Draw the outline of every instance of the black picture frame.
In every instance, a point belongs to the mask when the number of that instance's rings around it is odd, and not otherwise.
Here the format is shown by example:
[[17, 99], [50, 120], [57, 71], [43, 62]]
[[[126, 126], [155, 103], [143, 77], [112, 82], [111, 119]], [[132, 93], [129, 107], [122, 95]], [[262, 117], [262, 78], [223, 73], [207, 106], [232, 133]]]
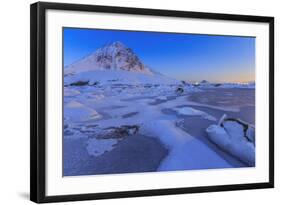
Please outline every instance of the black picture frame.
[[[39, 203], [84, 200], [91, 200], [115, 198], [161, 195], [180, 194], [204, 192], [239, 190], [251, 189], [270, 188], [274, 188], [274, 17], [225, 14], [181, 11], [167, 10], [162, 10], [139, 8], [133, 8], [74, 4], [57, 3], [39, 2], [31, 5], [30, 10], [30, 90], [30, 200]], [[45, 176], [46, 176], [45, 154], [46, 148], [46, 129], [45, 125], [46, 107], [46, 95], [45, 90], [46, 86], [45, 73], [46, 75], [45, 43], [46, 9], [74, 11], [98, 12], [107, 13], [135, 14], [140, 15], [163, 16], [187, 18], [224, 20], [254, 22], [261, 22], [269, 24], [269, 93], [269, 173], [269, 181], [261, 183], [238, 184], [234, 184], [215, 186], [210, 186], [166, 189], [150, 190], [127, 191], [121, 192], [93, 193], [69, 195], [47, 196], [45, 188], [46, 182]]]

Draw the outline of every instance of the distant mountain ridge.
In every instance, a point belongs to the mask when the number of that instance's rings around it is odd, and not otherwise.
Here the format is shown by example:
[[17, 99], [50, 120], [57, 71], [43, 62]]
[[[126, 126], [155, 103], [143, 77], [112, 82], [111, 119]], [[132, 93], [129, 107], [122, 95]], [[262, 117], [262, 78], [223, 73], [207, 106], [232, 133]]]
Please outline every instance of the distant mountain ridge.
[[148, 67], [144, 65], [138, 57], [133, 51], [132, 49], [126, 46], [119, 41], [117, 41], [112, 43], [98, 49], [89, 55], [78, 61], [70, 65], [65, 67], [65, 75], [78, 73], [87, 71], [102, 70], [117, 70], [137, 72], [152, 75], [156, 72], [151, 71]]

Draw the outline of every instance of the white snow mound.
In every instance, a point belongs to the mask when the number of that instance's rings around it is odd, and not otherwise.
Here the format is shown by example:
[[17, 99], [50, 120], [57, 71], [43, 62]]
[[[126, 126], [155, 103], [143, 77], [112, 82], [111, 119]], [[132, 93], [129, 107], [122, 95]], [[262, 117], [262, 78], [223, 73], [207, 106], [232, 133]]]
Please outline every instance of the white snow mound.
[[[223, 123], [227, 125], [225, 128], [218, 125], [211, 125], [205, 130], [208, 134], [209, 139], [216, 144], [222, 149], [227, 152], [236, 157], [247, 164], [251, 166], [255, 166], [255, 148], [254, 144], [246, 139], [245, 137], [241, 136], [243, 127], [238, 125], [234, 125], [233, 123]], [[233, 122], [237, 124], [239, 123], [235, 122]], [[233, 127], [230, 126], [232, 125]]]
[[177, 113], [181, 115], [194, 116], [200, 116], [204, 118], [205, 119], [212, 121], [216, 121], [216, 118], [202, 111], [189, 107], [182, 107], [180, 108], [173, 108], [173, 110], [177, 112]]
[[83, 121], [97, 119], [101, 118], [102, 116], [95, 110], [86, 106], [79, 102], [75, 101], [70, 101], [72, 102], [67, 103], [64, 108], [64, 115], [66, 119], [74, 121]]

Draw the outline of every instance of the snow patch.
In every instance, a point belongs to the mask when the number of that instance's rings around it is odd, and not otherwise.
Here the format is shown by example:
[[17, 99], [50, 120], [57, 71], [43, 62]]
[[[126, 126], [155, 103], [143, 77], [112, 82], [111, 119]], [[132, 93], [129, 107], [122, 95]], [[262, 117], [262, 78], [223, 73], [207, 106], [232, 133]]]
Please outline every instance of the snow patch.
[[163, 100], [163, 101], [167, 100], [167, 96], [159, 96], [155, 98], [158, 100]]
[[64, 96], [66, 97], [70, 97], [75, 96], [80, 94], [81, 93], [77, 90], [68, 88], [69, 87], [64, 87]]
[[227, 152], [236, 157], [250, 166], [254, 166], [255, 164], [255, 148], [254, 144], [248, 141], [245, 137], [241, 137], [241, 127], [236, 125], [230, 128], [231, 124], [228, 124], [227, 128], [226, 129], [218, 125], [212, 125], [207, 128], [206, 131], [208, 134], [208, 138], [222, 149]]
[[160, 171], [183, 170], [203, 169], [220, 168], [228, 168], [232, 166], [227, 162], [203, 143], [186, 132], [176, 126], [174, 121], [169, 120], [159, 120], [155, 121], [146, 123], [141, 127], [140, 132], [147, 136], [155, 137], [159, 138], [161, 142], [165, 145], [169, 152], [168, 156], [162, 161], [158, 169]]
[[236, 138], [240, 140], [245, 140], [244, 135], [244, 129], [242, 125], [234, 121], [226, 121], [222, 123], [223, 126], [226, 131], [230, 136], [232, 138]]
[[131, 71], [132, 72], [120, 70], [92, 70], [94, 71], [90, 71], [80, 72], [76, 74], [67, 76], [64, 79], [64, 85], [70, 85], [74, 84], [78, 82], [88, 82], [89, 85], [93, 84], [97, 82], [102, 85], [121, 85], [119, 84], [128, 85], [162, 85], [179, 84], [180, 82], [174, 79], [161, 75], [148, 75], [143, 73]]
[[64, 116], [67, 120], [78, 121], [83, 121], [87, 120], [98, 119], [102, 117], [97, 111], [93, 109], [88, 107], [81, 103], [76, 101], [72, 101], [68, 103], [67, 103], [64, 108]]
[[182, 107], [180, 108], [173, 108], [173, 110], [177, 112], [177, 113], [181, 115], [194, 116], [200, 116], [204, 118], [205, 119], [212, 121], [216, 121], [216, 118], [202, 111], [189, 107]]

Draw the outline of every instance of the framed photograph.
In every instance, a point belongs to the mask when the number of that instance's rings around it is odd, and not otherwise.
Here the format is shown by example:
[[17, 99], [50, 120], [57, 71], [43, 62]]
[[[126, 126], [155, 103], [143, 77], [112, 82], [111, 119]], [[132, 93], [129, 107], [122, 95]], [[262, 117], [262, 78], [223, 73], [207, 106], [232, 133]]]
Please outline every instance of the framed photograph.
[[40, 2], [31, 5], [31, 164], [30, 199], [35, 202], [52, 202], [176, 194], [266, 188], [274, 188], [274, 17], [208, 13], [165, 10]]

